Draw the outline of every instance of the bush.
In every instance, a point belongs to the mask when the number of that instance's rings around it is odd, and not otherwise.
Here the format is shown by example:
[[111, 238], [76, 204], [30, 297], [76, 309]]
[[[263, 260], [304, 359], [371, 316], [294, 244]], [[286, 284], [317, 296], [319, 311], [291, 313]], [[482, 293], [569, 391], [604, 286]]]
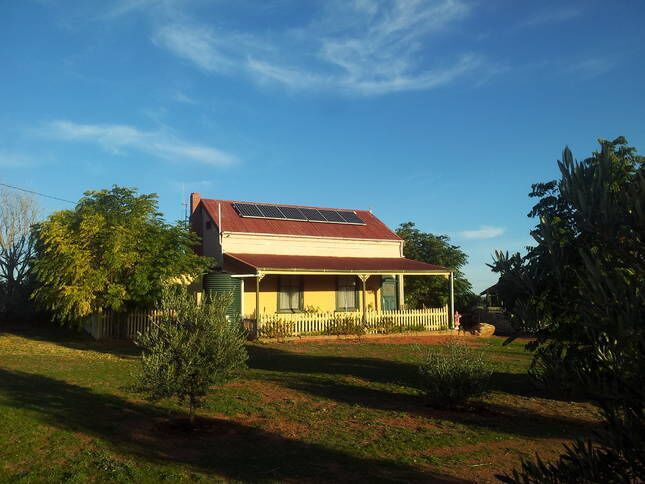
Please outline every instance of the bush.
[[396, 323], [395, 318], [391, 317], [384, 317], [379, 320], [376, 330], [377, 333], [386, 334], [395, 334], [407, 332], [414, 332], [425, 331], [426, 327], [421, 323], [413, 325], [408, 326]]
[[479, 396], [485, 392], [492, 372], [490, 365], [482, 352], [475, 351], [463, 343], [456, 340], [450, 340], [449, 342], [429, 348], [423, 362], [419, 368], [422, 387], [431, 406], [439, 408], [455, 408], [472, 398]]
[[163, 316], [160, 322], [152, 326], [150, 330], [138, 335], [134, 342], [142, 349], [141, 363], [142, 367], [135, 385], [135, 390], [145, 393], [150, 401], [175, 397], [182, 403], [188, 403], [191, 425], [194, 420], [195, 409], [200, 407], [211, 386], [223, 384], [234, 378], [246, 367], [247, 355], [245, 344], [245, 334], [239, 321], [227, 318], [226, 311], [232, 299], [230, 294], [215, 296], [199, 306], [185, 288], [166, 288], [163, 292], [161, 306]]
[[366, 327], [363, 323], [360, 316], [352, 315], [337, 314], [332, 321], [329, 322], [325, 330], [325, 334], [338, 336], [345, 335], [353, 335], [359, 338], [366, 333]]
[[539, 389], [547, 393], [569, 397], [573, 396], [577, 393], [575, 383], [577, 379], [576, 368], [571, 366], [576, 364], [567, 355], [566, 348], [554, 342], [548, 345], [538, 348], [535, 353], [528, 372], [535, 386]]
[[295, 322], [287, 321], [280, 319], [277, 320], [269, 321], [262, 324], [258, 331], [258, 336], [261, 338], [274, 338], [278, 340], [282, 340], [294, 334], [295, 330]]

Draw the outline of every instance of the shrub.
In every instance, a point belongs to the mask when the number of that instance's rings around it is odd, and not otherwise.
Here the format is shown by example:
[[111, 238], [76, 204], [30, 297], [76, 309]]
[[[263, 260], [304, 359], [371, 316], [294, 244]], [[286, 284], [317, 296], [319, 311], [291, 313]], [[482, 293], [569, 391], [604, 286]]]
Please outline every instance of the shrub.
[[575, 382], [577, 379], [575, 368], [571, 366], [576, 364], [567, 355], [566, 348], [554, 342], [548, 345], [538, 348], [535, 353], [528, 372], [535, 386], [545, 392], [570, 397], [576, 393]]
[[136, 482], [135, 469], [129, 461], [120, 460], [116, 458], [106, 450], [84, 449], [71, 460], [66, 466], [60, 480], [63, 482], [87, 482], [91, 481], [100, 482]]
[[278, 340], [282, 340], [285, 338], [293, 335], [295, 331], [295, 322], [287, 321], [278, 318], [277, 320], [269, 321], [262, 324], [258, 331], [259, 338], [274, 338]]
[[429, 348], [419, 369], [422, 387], [431, 406], [439, 408], [455, 408], [472, 398], [479, 396], [485, 392], [492, 372], [490, 365], [483, 353], [470, 348], [463, 343], [456, 340], [451, 340], [446, 343]]
[[160, 322], [152, 326], [150, 330], [138, 335], [134, 342], [142, 348], [141, 367], [134, 389], [143, 393], [152, 401], [175, 397], [182, 403], [188, 403], [191, 425], [194, 421], [195, 408], [200, 407], [211, 386], [225, 383], [234, 378], [245, 368], [248, 357], [245, 346], [245, 334], [239, 321], [227, 318], [226, 311], [232, 299], [230, 294], [216, 295], [200, 306], [185, 288], [165, 288], [162, 295], [161, 308], [163, 315]]
[[338, 336], [345, 335], [353, 335], [359, 338], [366, 333], [366, 326], [362, 321], [360, 316], [348, 314], [338, 314], [329, 322], [325, 331], [325, 334]]
[[382, 317], [379, 321], [377, 332], [383, 334], [393, 334], [407, 332], [413, 332], [424, 331], [426, 330], [425, 326], [421, 323], [416, 324], [408, 326], [396, 323], [395, 318], [391, 317]]

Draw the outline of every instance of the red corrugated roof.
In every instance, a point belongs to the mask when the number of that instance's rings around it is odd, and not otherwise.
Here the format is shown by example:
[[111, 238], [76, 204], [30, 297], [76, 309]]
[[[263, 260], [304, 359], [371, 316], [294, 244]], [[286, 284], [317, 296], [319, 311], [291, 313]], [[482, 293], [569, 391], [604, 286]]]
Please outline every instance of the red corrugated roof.
[[399, 271], [403, 272], [448, 271], [448, 268], [419, 261], [403, 258], [368, 258], [346, 257], [280, 255], [268, 254], [241, 254], [225, 253], [224, 258], [224, 270], [234, 273], [254, 273], [257, 269], [270, 270], [336, 271], [361, 271], [372, 272], [379, 271], [394, 272]]
[[[221, 208], [222, 219], [221, 230], [225, 232], [260, 233], [286, 235], [363, 239], [398, 240], [402, 240], [373, 214], [366, 210], [355, 210], [358, 216], [364, 221], [366, 225], [359, 225], [268, 219], [241, 217], [233, 207], [233, 203], [251, 203], [226, 200], [201, 199], [201, 203], [215, 223], [220, 226], [218, 214], [218, 203]], [[310, 207], [295, 205], [279, 205], [303, 208], [316, 208], [321, 209], [324, 207]]]

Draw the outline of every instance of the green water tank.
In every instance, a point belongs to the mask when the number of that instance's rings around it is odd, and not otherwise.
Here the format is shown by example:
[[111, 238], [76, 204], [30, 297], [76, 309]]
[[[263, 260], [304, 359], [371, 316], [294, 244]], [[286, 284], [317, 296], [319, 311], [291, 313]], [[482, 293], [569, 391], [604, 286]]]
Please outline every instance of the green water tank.
[[222, 272], [213, 272], [205, 275], [203, 281], [203, 286], [205, 294], [214, 293], [233, 293], [233, 300], [226, 313], [231, 317], [239, 317], [241, 314], [241, 283], [239, 278], [234, 278], [229, 274]]

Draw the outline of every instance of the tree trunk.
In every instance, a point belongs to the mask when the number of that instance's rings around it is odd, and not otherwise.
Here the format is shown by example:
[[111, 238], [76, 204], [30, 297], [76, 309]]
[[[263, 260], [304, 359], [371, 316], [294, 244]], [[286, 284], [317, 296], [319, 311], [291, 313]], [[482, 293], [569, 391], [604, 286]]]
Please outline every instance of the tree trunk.
[[189, 409], [189, 418], [190, 428], [194, 427], [195, 417], [195, 403], [193, 398], [190, 398]]

